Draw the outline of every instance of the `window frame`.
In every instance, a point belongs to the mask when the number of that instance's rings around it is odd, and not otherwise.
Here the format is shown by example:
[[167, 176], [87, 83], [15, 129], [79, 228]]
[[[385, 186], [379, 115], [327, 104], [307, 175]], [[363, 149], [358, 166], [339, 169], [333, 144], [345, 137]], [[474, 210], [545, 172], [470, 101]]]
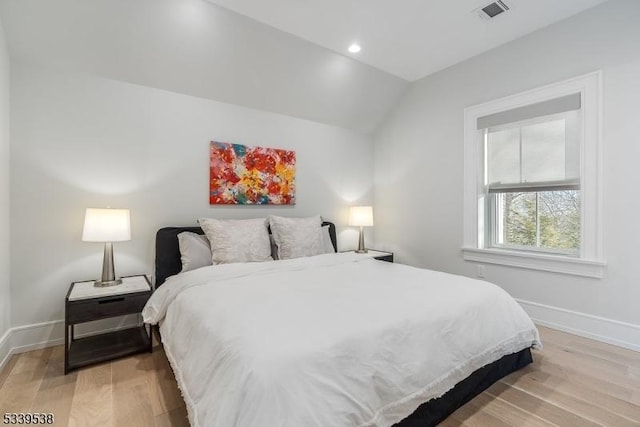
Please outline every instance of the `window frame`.
[[[463, 213], [464, 217], [462, 250], [464, 260], [496, 264], [597, 278], [603, 278], [606, 264], [603, 257], [602, 202], [602, 155], [601, 151], [602, 129], [602, 71], [587, 74], [464, 109], [464, 200]], [[491, 247], [486, 240], [485, 229], [490, 218], [485, 217], [486, 199], [481, 191], [481, 164], [484, 154], [481, 132], [477, 128], [478, 118], [570, 95], [581, 93], [580, 187], [581, 195], [581, 245], [579, 253], [570, 255], [556, 253], [550, 254], [538, 251]]]

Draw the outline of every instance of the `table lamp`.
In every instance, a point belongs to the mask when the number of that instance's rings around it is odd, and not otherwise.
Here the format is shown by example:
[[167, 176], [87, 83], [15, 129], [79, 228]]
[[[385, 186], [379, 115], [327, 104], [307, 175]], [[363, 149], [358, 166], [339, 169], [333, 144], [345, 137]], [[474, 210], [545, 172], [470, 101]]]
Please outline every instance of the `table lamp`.
[[112, 242], [127, 241], [131, 239], [130, 226], [130, 211], [127, 209], [115, 209], [87, 208], [86, 211], [83, 231], [82, 240], [88, 242], [105, 242], [104, 254], [101, 280], [95, 281], [94, 286], [98, 287], [113, 286], [118, 285], [122, 283], [122, 279], [115, 279]]
[[359, 226], [360, 228], [358, 249], [354, 252], [359, 253], [365, 253], [369, 252], [365, 249], [364, 240], [364, 236], [363, 227], [368, 226], [374, 226], [372, 208], [371, 206], [356, 206], [350, 207], [349, 216], [349, 226]]

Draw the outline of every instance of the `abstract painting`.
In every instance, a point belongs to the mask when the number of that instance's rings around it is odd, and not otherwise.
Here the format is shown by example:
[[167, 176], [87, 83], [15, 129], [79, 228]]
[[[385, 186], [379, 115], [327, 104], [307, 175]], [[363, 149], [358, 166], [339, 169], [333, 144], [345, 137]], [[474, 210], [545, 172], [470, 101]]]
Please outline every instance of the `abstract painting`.
[[210, 147], [210, 204], [239, 204], [243, 205], [254, 204], [295, 205], [295, 174], [296, 156], [295, 151], [258, 147], [251, 147], [243, 145], [212, 141]]

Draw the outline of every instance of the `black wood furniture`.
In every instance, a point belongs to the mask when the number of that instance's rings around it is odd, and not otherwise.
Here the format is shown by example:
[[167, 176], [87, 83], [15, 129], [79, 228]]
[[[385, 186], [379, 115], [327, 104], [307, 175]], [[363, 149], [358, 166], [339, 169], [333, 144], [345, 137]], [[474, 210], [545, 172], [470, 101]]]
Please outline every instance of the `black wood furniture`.
[[93, 287], [93, 281], [77, 282], [72, 283], [67, 294], [65, 302], [65, 374], [72, 370], [80, 367], [146, 351], [152, 352], [151, 327], [144, 324], [124, 329], [79, 338], [75, 338], [75, 325], [86, 322], [133, 314], [140, 314], [152, 292], [152, 288], [146, 275], [123, 277], [123, 284], [110, 287]]
[[[359, 254], [366, 257], [371, 257], [377, 260], [379, 260], [393, 263], [394, 261], [394, 254], [391, 252], [381, 251], [370, 249], [368, 249], [368, 253]], [[356, 252], [354, 251], [345, 251], [348, 252]]]

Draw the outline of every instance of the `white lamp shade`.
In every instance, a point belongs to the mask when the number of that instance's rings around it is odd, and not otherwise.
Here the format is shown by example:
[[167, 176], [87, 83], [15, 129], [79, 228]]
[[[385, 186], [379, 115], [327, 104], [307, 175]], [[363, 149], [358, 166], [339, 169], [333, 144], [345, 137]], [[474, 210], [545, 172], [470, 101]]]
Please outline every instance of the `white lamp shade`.
[[131, 239], [130, 224], [130, 213], [129, 209], [114, 209], [86, 208], [85, 220], [82, 237], [82, 241], [93, 242], [110, 242], [127, 241]]
[[350, 208], [349, 215], [349, 226], [374, 226], [372, 206], [355, 206]]

